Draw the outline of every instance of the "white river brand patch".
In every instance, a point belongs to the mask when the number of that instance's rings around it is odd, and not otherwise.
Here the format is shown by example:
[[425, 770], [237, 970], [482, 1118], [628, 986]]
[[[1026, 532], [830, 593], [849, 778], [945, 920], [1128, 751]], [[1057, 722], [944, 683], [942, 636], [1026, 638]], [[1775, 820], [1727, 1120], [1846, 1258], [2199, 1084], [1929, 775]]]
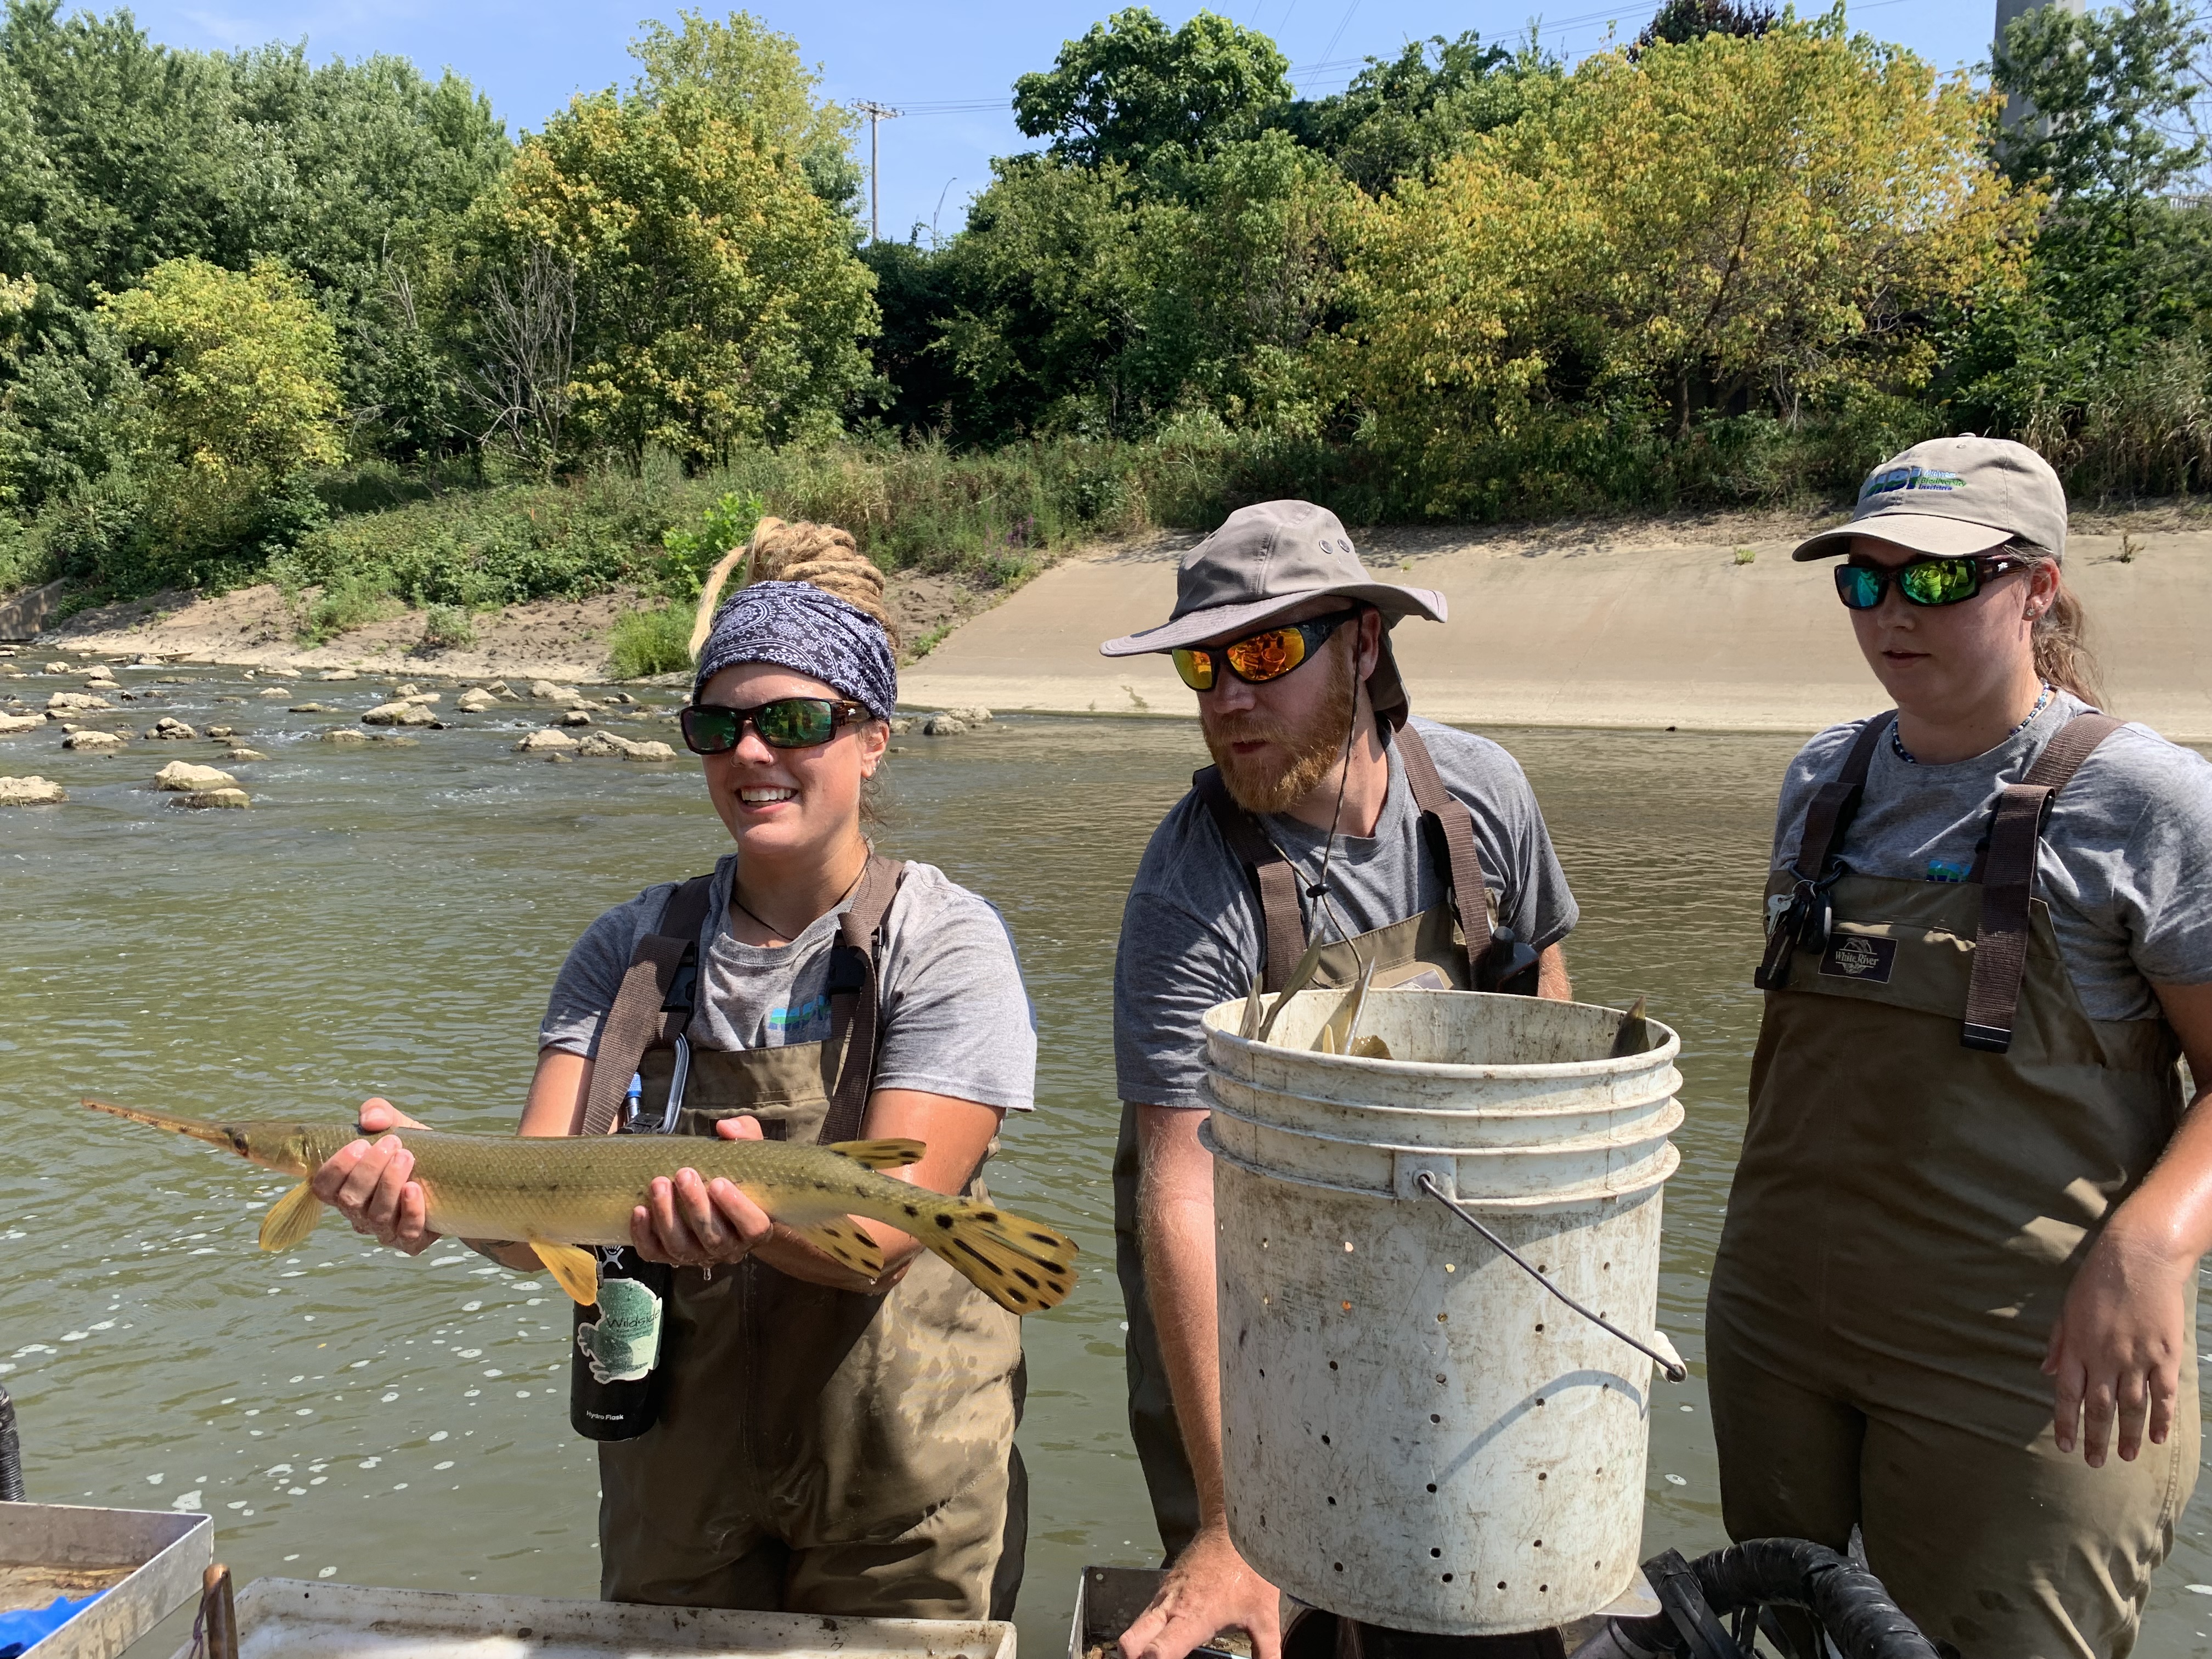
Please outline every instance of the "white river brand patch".
[[579, 1347], [589, 1363], [594, 1381], [600, 1383], [641, 1380], [650, 1373], [657, 1359], [662, 1315], [661, 1299], [646, 1285], [627, 1279], [601, 1279], [598, 1287], [599, 1319], [578, 1324], [574, 1336]]
[[1885, 984], [1890, 981], [1897, 945], [1896, 939], [1838, 933], [1831, 939], [1820, 959], [1819, 972], [1824, 975]]

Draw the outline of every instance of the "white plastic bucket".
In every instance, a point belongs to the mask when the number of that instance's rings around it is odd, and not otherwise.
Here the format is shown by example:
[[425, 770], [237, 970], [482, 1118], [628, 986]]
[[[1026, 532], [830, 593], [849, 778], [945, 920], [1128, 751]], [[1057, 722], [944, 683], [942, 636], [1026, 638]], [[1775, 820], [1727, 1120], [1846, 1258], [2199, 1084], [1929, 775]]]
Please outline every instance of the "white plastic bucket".
[[1608, 1059], [1620, 1011], [1510, 996], [1419, 990], [1371, 991], [1357, 1028], [1389, 1043], [1390, 1060], [1314, 1053], [1309, 1045], [1346, 994], [1327, 989], [1293, 997], [1265, 1045], [1237, 1036], [1243, 1002], [1224, 1004], [1205, 1016], [1216, 1197], [1224, 1450], [1231, 1534], [1254, 1569], [1301, 1601], [1375, 1625], [1448, 1635], [1498, 1634], [1552, 1627], [1596, 1612], [1630, 1589], [1638, 1568], [1652, 1364], [1644, 1356], [1565, 1306], [1418, 1185], [1423, 1173], [1572, 1297], [1654, 1346], [1662, 1185], [1680, 1161], [1668, 1138], [1680, 1121], [1676, 1034], [1653, 1022], [1650, 1052]]

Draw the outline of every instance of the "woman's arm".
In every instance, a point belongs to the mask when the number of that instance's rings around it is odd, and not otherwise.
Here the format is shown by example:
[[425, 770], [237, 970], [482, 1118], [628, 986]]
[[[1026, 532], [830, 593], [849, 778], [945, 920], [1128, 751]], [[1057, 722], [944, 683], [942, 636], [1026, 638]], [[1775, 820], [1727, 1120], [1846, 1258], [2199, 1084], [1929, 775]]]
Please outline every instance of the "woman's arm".
[[[769, 1221], [764, 1213], [728, 1180], [705, 1181], [687, 1168], [672, 1178], [655, 1178], [646, 1203], [633, 1212], [632, 1241], [647, 1259], [698, 1267], [737, 1261], [752, 1254], [793, 1278], [838, 1289], [878, 1294], [896, 1285], [921, 1245], [911, 1235], [867, 1218], [853, 1218], [882, 1249], [885, 1270], [872, 1279], [853, 1272]], [[920, 1091], [884, 1088], [872, 1095], [860, 1133], [860, 1139], [915, 1139], [927, 1145], [924, 1159], [891, 1175], [946, 1194], [958, 1193], [979, 1168], [1005, 1115], [999, 1108]], [[742, 1115], [719, 1122], [717, 1130], [725, 1139], [760, 1139], [758, 1120]]]
[[2070, 1454], [2080, 1443], [2089, 1467], [2101, 1467], [2117, 1421], [2118, 1455], [2127, 1462], [2137, 1456], [2146, 1434], [2153, 1444], [2164, 1444], [2170, 1435], [2195, 1301], [2197, 1261], [2212, 1246], [2212, 1113], [2203, 1109], [2212, 1089], [2212, 984], [2154, 984], [2153, 988], [2181, 1042], [2197, 1092], [2156, 1167], [2110, 1219], [2070, 1285], [2043, 1366], [2056, 1379], [2055, 1431], [2059, 1449]]

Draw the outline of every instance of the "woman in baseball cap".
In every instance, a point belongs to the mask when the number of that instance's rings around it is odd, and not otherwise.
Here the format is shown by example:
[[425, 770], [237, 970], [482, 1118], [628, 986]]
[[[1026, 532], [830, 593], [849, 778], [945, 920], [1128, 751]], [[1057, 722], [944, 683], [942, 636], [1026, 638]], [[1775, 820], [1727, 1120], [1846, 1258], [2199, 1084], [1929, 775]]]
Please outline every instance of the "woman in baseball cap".
[[1803, 1535], [1840, 1548], [1861, 1528], [1869, 1564], [1928, 1635], [1972, 1659], [2124, 1653], [2196, 1476], [2199, 1441], [2193, 1311], [2197, 1261], [2212, 1242], [2212, 1114], [2185, 1113], [2176, 1059], [2212, 1086], [2212, 763], [2096, 708], [2098, 681], [2064, 574], [2067, 502], [2052, 469], [2021, 444], [1966, 436], [1916, 445], [1868, 477], [1850, 523], [1801, 544], [1797, 560], [1826, 561], [1863, 653], [1895, 710], [1826, 730], [1800, 751], [1784, 781], [1767, 896], [1768, 945], [1754, 979], [1767, 994], [1746, 1133], [1709, 1294], [1709, 1361], [1726, 1525], [1734, 1536]]

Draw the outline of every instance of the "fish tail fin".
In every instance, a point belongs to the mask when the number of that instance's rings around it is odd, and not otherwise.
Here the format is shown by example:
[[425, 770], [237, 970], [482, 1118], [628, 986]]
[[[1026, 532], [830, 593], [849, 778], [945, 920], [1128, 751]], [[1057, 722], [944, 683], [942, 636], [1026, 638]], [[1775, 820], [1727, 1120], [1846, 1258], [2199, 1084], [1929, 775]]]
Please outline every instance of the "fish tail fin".
[[317, 1226], [322, 1205], [304, 1181], [279, 1200], [265, 1216], [258, 1233], [258, 1247], [265, 1252], [280, 1252], [289, 1249], [307, 1238]]
[[140, 1108], [128, 1107], [94, 1097], [84, 1097], [80, 1103], [87, 1108], [242, 1152], [244, 1149], [225, 1127], [197, 1118]]
[[915, 1229], [917, 1237], [1000, 1305], [1019, 1315], [1057, 1306], [1074, 1287], [1073, 1258], [1078, 1252], [1074, 1242], [1041, 1224], [972, 1200], [951, 1199], [938, 1210], [932, 1224]]
[[926, 1143], [911, 1139], [885, 1139], [831, 1143], [827, 1149], [847, 1157], [870, 1169], [882, 1170], [902, 1168], [921, 1161], [927, 1152]]

